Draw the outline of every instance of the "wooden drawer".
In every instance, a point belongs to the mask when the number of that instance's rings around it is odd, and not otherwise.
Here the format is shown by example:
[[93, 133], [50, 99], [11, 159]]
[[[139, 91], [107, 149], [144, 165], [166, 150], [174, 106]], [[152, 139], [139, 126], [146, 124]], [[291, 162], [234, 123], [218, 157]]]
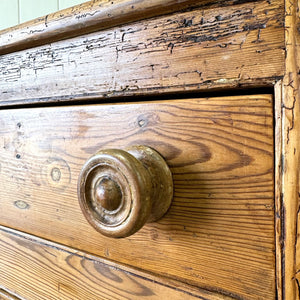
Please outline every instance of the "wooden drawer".
[[189, 300], [202, 298], [214, 300], [227, 299], [212, 292], [200, 290], [194, 291], [189, 287], [171, 284], [160, 278], [158, 284], [157, 277], [95, 257], [82, 252], [29, 235], [5, 228], [0, 227], [0, 257], [1, 287], [3, 284], [6, 290], [0, 289], [0, 300], [13, 300], [25, 299], [54, 299], [105, 299], [109, 300], [134, 299], [138, 300], [144, 297], [148, 299], [160, 299]]
[[[126, 265], [235, 298], [258, 299], [274, 299], [275, 295], [274, 183], [273, 116], [271, 95], [252, 95], [246, 96], [160, 101], [120, 104], [75, 106], [2, 110], [0, 117], [1, 198], [0, 217], [2, 225], [26, 232], [53, 241]], [[172, 172], [174, 184], [174, 197], [171, 207], [165, 216], [157, 222], [145, 225], [138, 233], [123, 239], [107, 238], [95, 231], [86, 221], [80, 209], [76, 193], [78, 176], [84, 162], [99, 149], [112, 148], [123, 148], [134, 144], [147, 145], [157, 150], [166, 160]]]

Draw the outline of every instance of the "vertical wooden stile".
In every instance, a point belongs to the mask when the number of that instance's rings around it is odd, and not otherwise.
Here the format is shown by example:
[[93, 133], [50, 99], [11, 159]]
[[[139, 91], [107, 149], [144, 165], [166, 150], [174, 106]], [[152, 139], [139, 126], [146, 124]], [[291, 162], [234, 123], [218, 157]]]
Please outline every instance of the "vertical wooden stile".
[[300, 149], [299, 145], [300, 139], [300, 92], [299, 88], [300, 56], [300, 37], [299, 14], [300, 0], [285, 0], [285, 32], [286, 56], [285, 75], [283, 81], [282, 120], [282, 187], [281, 191], [282, 195], [282, 254], [282, 297], [287, 300], [300, 299], [300, 265], [299, 216], [299, 159]]

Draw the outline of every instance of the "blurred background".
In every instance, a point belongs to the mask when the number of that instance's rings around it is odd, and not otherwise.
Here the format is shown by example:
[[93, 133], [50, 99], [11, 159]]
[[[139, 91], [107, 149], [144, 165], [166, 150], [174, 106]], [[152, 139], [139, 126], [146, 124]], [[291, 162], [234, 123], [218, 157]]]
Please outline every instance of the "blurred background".
[[73, 6], [88, 1], [86, 0], [0, 0], [0, 30], [22, 23], [35, 18], [40, 17], [53, 12]]

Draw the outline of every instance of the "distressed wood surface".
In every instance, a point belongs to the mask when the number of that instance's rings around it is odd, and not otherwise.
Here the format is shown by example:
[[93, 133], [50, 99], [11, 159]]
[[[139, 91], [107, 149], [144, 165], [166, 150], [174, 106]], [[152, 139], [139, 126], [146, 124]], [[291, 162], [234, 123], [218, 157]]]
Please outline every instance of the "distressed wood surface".
[[282, 138], [281, 145], [276, 143], [276, 151], [281, 151], [282, 156], [281, 169], [281, 178], [282, 182], [281, 186], [282, 216], [282, 264], [283, 278], [284, 282], [282, 291], [283, 299], [300, 299], [300, 199], [300, 178], [299, 174], [300, 168], [300, 84], [300, 44], [299, 19], [300, 0], [294, 0], [292, 1], [285, 1], [286, 54], [285, 75], [283, 82], [282, 115]]
[[160, 93], [182, 92], [226, 88], [273, 85], [276, 79], [284, 75], [284, 50], [283, 5], [282, 0], [249, 2], [225, 7], [208, 7], [162, 17], [155, 18], [105, 30], [99, 32], [22, 51], [0, 56], [0, 105], [34, 104], [44, 102], [55, 102], [79, 100], [93, 100], [123, 96], [152, 95]]
[[219, 7], [239, 4], [245, 2], [255, 2], [255, 0], [242, 0], [238, 1], [234, 0], [174, 0], [119, 0], [113, 1], [95, 0], [85, 2], [79, 5], [55, 12], [4, 30], [0, 31], [0, 55], [17, 51], [77, 36], [110, 28], [128, 23], [183, 10], [189, 10], [196, 7], [217, 5]]
[[278, 300], [283, 300], [283, 287], [284, 283], [283, 276], [283, 268], [284, 268], [282, 251], [283, 241], [283, 227], [284, 221], [283, 217], [284, 215], [283, 211], [282, 194], [282, 131], [282, 110], [283, 88], [283, 83], [284, 82], [280, 81], [276, 83], [274, 91], [275, 102], [274, 105], [274, 124], [275, 154], [275, 219], [275, 228], [276, 250], [276, 276], [277, 294]]
[[[31, 300], [36, 299], [78, 299], [82, 300], [99, 299], [139, 299], [143, 298], [150, 299], [172, 299], [176, 300], [187, 299], [199, 299], [222, 300], [223, 296], [200, 290], [196, 291], [183, 285], [172, 285], [159, 278], [128, 268], [120, 266], [76, 250], [56, 244], [31, 236], [0, 227], [0, 284], [8, 288], [23, 299]], [[18, 300], [18, 298], [0, 290], [0, 300]]]
[[[267, 95], [178, 100], [112, 105], [102, 105], [2, 110], [0, 116], [0, 156], [1, 160], [0, 219], [2, 224], [23, 231], [132, 266], [239, 299], [275, 299], [274, 183], [273, 174], [273, 128], [272, 97]], [[78, 175], [83, 164], [93, 153], [104, 148], [123, 148], [134, 144], [143, 144], [154, 148], [165, 158], [173, 174], [174, 186], [174, 197], [170, 210], [159, 222], [147, 225], [131, 237], [117, 240], [104, 237], [93, 229], [84, 218], [78, 204], [76, 192]]]
[[98, 0], [94, 1], [88, 1], [76, 6], [55, 12], [4, 30], [0, 31], [0, 55], [11, 52], [40, 45], [59, 40], [109, 28], [126, 23], [132, 22], [151, 17], [165, 14], [182, 9], [189, 9], [194, 6], [199, 5], [203, 2], [209, 2], [206, 0], [118, 0], [111, 1]]

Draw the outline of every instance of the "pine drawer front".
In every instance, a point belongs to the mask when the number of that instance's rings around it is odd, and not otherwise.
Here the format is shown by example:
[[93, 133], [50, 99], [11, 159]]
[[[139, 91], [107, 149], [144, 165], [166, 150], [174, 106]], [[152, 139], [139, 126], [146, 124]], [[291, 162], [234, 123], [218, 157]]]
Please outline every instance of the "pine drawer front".
[[224, 300], [223, 296], [204, 290], [193, 291], [189, 286], [173, 286], [159, 278], [131, 268], [125, 267], [71, 248], [10, 229], [0, 227], [0, 261], [1, 285], [5, 286], [5, 290], [0, 289], [0, 300], [42, 299], [53, 300], [85, 299], [118, 300], [132, 299], [137, 300], [144, 298], [154, 300], [158, 299], [189, 300], [197, 299]]
[[[68, 106], [3, 110], [0, 116], [1, 161], [0, 218], [2, 225], [16, 229], [102, 257], [137, 268], [236, 298], [257, 299], [275, 299], [274, 183], [273, 116], [272, 95], [252, 95], [214, 98], [177, 100], [101, 105]], [[77, 182], [80, 171], [86, 160], [100, 149], [118, 148], [122, 149], [131, 145], [144, 145], [154, 148], [164, 157], [172, 173], [174, 185], [174, 197], [168, 213], [159, 222], [146, 224], [140, 231], [130, 237], [119, 239], [105, 237], [93, 229], [85, 219], [79, 206], [77, 196]]]

